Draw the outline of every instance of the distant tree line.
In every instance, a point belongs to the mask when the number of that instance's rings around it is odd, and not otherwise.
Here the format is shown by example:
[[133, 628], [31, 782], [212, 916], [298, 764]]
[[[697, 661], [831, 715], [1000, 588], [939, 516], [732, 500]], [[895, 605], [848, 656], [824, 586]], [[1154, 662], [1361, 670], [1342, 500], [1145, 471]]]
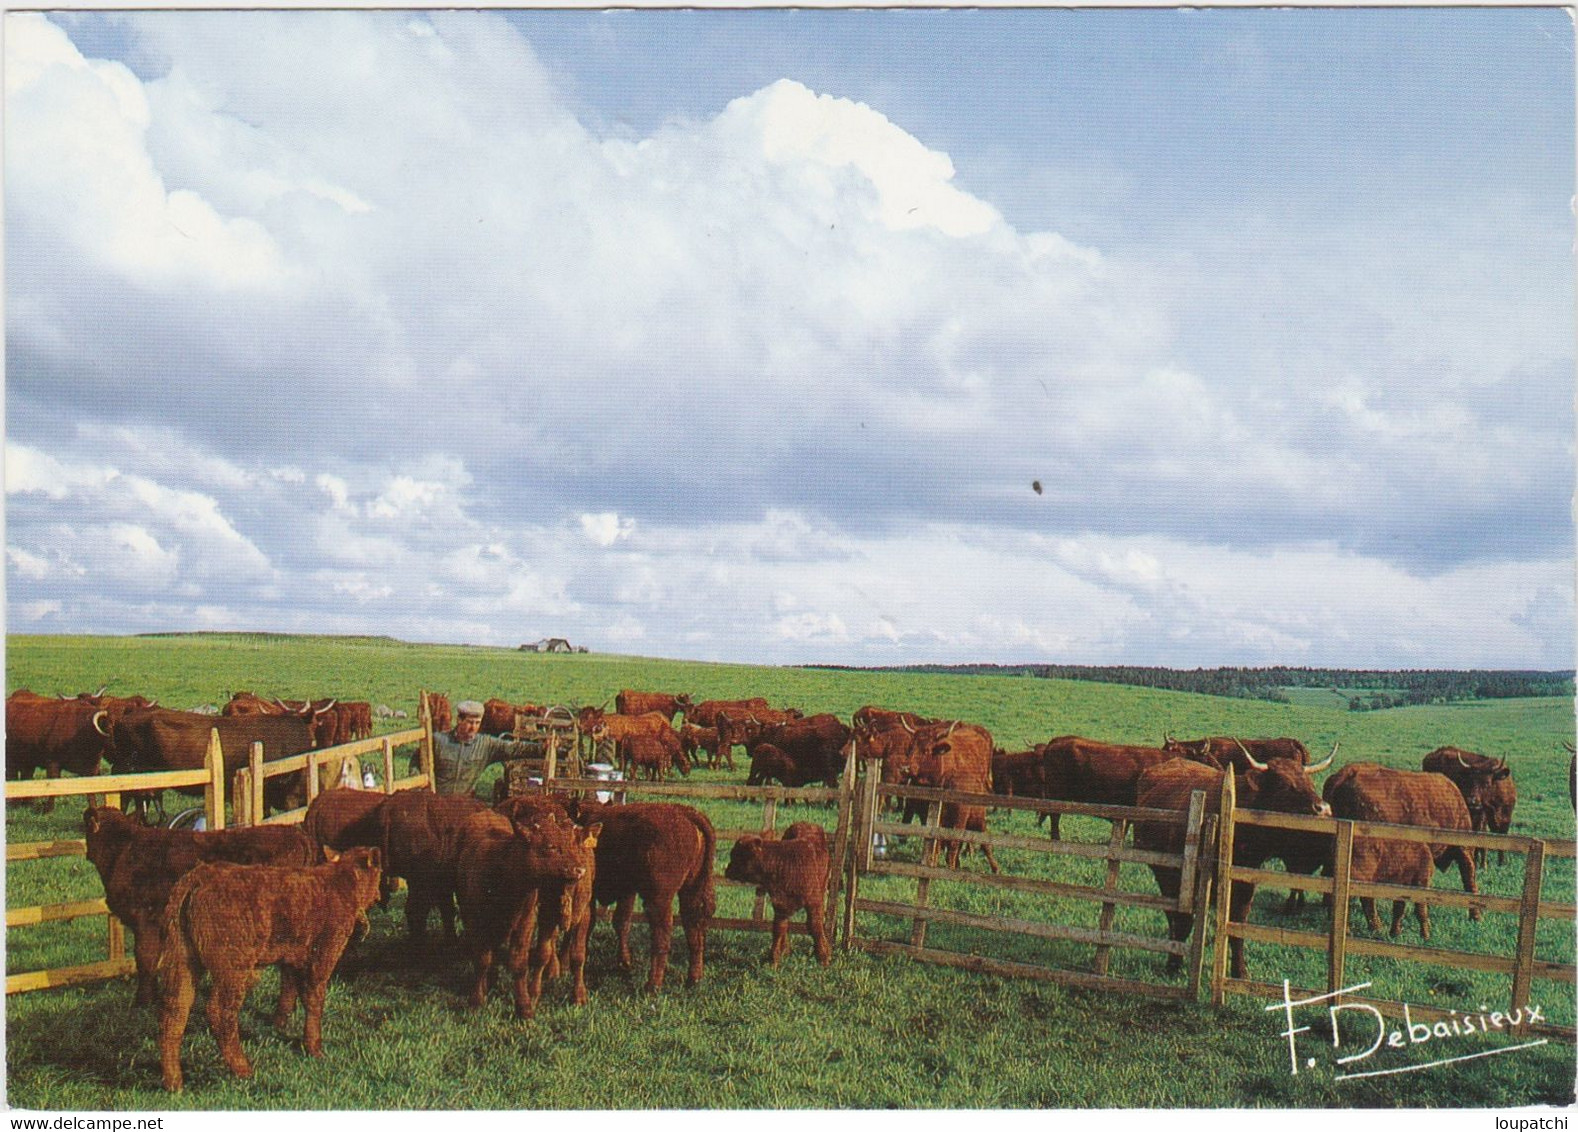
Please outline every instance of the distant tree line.
[[[1348, 695], [1349, 709], [1357, 711], [1477, 699], [1574, 695], [1574, 671], [1500, 670], [1355, 670], [1291, 667], [1252, 668], [1234, 667], [1183, 669], [1144, 666], [1022, 665], [968, 664], [964, 665], [911, 665], [858, 670], [915, 673], [1012, 676], [1079, 680], [1149, 687], [1173, 691], [1287, 702], [1286, 688], [1324, 689]], [[816, 668], [849, 668], [823, 665]]]

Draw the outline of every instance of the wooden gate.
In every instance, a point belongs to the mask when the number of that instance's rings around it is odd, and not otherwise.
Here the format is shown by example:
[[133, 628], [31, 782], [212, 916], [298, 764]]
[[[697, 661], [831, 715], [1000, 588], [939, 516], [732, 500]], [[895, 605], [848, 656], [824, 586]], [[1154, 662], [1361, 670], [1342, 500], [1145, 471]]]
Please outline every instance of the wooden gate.
[[[1208, 851], [1213, 839], [1214, 821], [1206, 812], [1204, 792], [1194, 792], [1188, 812], [1103, 806], [882, 784], [877, 760], [866, 763], [853, 834], [855, 843], [842, 931], [844, 945], [879, 954], [901, 954], [917, 960], [1006, 976], [1025, 977], [1173, 999], [1198, 997], [1203, 960], [1203, 931], [1195, 931], [1187, 943], [1115, 929], [1114, 922], [1120, 905], [1191, 914], [1207, 908], [1213, 867]], [[1111, 819], [1114, 827], [1106, 845], [940, 828], [938, 818], [944, 801], [1042, 813], [1078, 813]], [[941, 840], [1023, 850], [1054, 856], [1094, 858], [1106, 862], [1104, 883], [1095, 887], [1027, 876], [986, 874], [973, 869], [951, 869], [937, 864]], [[928, 946], [928, 926], [936, 923], [1091, 946], [1090, 969], [1080, 970], [1020, 962]], [[1097, 909], [1097, 927], [982, 914], [935, 906], [932, 901], [934, 884], [964, 885], [980, 889], [1032, 893], [1093, 904]], [[1155, 983], [1108, 974], [1113, 949], [1133, 949], [1177, 957], [1186, 973], [1184, 985]], [[1119, 868], [1124, 862], [1178, 867], [1181, 885], [1176, 898], [1119, 888]], [[1164, 853], [1125, 847], [1128, 824], [1139, 821], [1180, 824], [1184, 835], [1181, 853]], [[921, 799], [929, 805], [926, 822], [919, 830], [881, 819], [881, 804], [888, 799]], [[914, 898], [908, 901], [878, 900], [861, 895], [862, 881], [873, 877], [901, 877], [915, 880]], [[925, 847], [919, 864], [878, 858], [873, 841], [886, 838], [924, 837]], [[859, 913], [871, 913], [911, 920], [908, 942], [877, 938], [862, 930]]]

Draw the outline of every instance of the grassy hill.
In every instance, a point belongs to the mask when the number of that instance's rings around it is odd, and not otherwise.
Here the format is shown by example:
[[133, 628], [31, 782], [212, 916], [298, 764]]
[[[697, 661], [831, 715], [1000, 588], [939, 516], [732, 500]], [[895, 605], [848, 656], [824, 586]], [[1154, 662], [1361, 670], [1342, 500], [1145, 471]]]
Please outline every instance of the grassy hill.
[[[1560, 1043], [1435, 1071], [1343, 1083], [1321, 1074], [1290, 1075], [1280, 1023], [1255, 1000], [1233, 1000], [1221, 1011], [839, 953], [826, 972], [811, 962], [803, 936], [779, 971], [764, 969], [765, 936], [713, 932], [705, 982], [692, 991], [675, 984], [652, 1000], [614, 969], [609, 928], [594, 932], [588, 1007], [568, 1006], [562, 986], [551, 986], [535, 1023], [516, 1023], [501, 988], [479, 1014], [461, 1006], [467, 966], [457, 953], [408, 954], [397, 900], [392, 914], [373, 913], [373, 933], [336, 977], [326, 1017], [327, 1058], [317, 1063], [266, 1025], [277, 976], [266, 973], [243, 1015], [243, 1037], [258, 1067], [251, 1083], [229, 1080], [197, 1015], [187, 1038], [189, 1092], [172, 1102], [159, 1090], [154, 1015], [133, 1008], [129, 982], [16, 996], [7, 1003], [8, 1099], [14, 1106], [61, 1109], [259, 1108], [912, 1107], [1472, 1107], [1572, 1102], [1573, 1048]], [[1513, 832], [1572, 837], [1574, 825], [1565, 782], [1573, 705], [1565, 699], [1495, 700], [1352, 714], [1318, 702], [1282, 704], [1054, 679], [852, 672], [714, 665], [594, 654], [554, 655], [381, 640], [202, 635], [152, 638], [9, 637], [7, 690], [142, 692], [178, 709], [223, 702], [234, 689], [287, 697], [335, 695], [415, 712], [417, 689], [553, 703], [603, 703], [624, 687], [689, 692], [696, 698], [762, 694], [774, 702], [843, 716], [868, 702], [979, 722], [1010, 749], [1064, 733], [1155, 744], [1163, 734], [1295, 735], [1321, 754], [1339, 742], [1338, 764], [1363, 759], [1414, 769], [1425, 752], [1447, 742], [1511, 760], [1520, 789]], [[1362, 970], [1395, 997], [1470, 1010], [1506, 999], [1505, 978], [1377, 962]], [[103, 921], [12, 930], [8, 970], [80, 961], [102, 955]], [[69, 859], [8, 866], [9, 906], [98, 896], [98, 880], [84, 860]], [[81, 807], [63, 804], [49, 817], [8, 806], [10, 841], [79, 836]], [[1471, 925], [1456, 910], [1437, 910], [1438, 943], [1505, 952], [1508, 924]], [[1253, 920], [1320, 931], [1320, 908], [1281, 918], [1281, 892], [1260, 894]], [[1292, 948], [1252, 948], [1256, 976], [1303, 978]], [[1572, 1021], [1571, 989], [1542, 982], [1550, 1017]], [[1517, 868], [1486, 869], [1485, 890], [1517, 894]], [[974, 908], [971, 886], [935, 884], [934, 899]], [[1571, 932], [1553, 931], [1541, 955], [1572, 961]], [[1070, 837], [1105, 840], [1105, 822], [1066, 821]], [[1008, 893], [989, 910], [1033, 918], [1039, 910]], [[1029, 817], [994, 815], [991, 828], [1034, 834]], [[1573, 902], [1572, 876], [1548, 877], [1547, 896]], [[749, 890], [719, 890], [727, 915], [749, 906]], [[709, 807], [719, 825], [744, 825], [746, 812]], [[697, 773], [700, 781], [743, 781], [744, 770]], [[1141, 868], [1124, 885], [1155, 891]], [[1007, 867], [1045, 867], [1005, 852]], [[1161, 959], [1135, 954], [1122, 960], [1145, 967]], [[1003, 947], [988, 937], [961, 946]]]

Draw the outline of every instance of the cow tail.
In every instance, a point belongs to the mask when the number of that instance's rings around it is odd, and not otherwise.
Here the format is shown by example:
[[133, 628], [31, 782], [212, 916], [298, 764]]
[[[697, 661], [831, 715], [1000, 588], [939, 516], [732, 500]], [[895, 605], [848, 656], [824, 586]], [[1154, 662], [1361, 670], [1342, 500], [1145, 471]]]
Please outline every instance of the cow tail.
[[697, 828], [702, 840], [702, 859], [697, 873], [688, 887], [692, 889], [694, 904], [710, 922], [716, 911], [716, 902], [714, 878], [714, 869], [716, 845], [716, 835], [710, 820], [698, 813]]
[[171, 998], [183, 983], [189, 984], [189, 989], [194, 988], [198, 977], [198, 966], [190, 937], [188, 910], [190, 898], [207, 870], [200, 866], [189, 872], [176, 883], [166, 904], [164, 919], [164, 932], [157, 968], [157, 980], [162, 998]]

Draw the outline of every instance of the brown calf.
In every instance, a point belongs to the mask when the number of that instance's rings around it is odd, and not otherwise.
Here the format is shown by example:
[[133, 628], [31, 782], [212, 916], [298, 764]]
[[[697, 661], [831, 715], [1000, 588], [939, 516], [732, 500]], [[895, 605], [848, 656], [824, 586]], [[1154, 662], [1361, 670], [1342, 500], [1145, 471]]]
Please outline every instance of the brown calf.
[[713, 879], [715, 835], [708, 817], [690, 806], [665, 803], [640, 803], [613, 805], [587, 800], [571, 803], [571, 815], [584, 825], [602, 823], [597, 847], [593, 894], [597, 904], [616, 904], [614, 919], [620, 968], [628, 971], [633, 965], [628, 939], [636, 898], [639, 894], [650, 928], [651, 963], [645, 990], [656, 992], [663, 984], [672, 937], [674, 900], [677, 895], [689, 953], [688, 985], [697, 985], [703, 976], [706, 933], [716, 906]]
[[164, 913], [170, 893], [179, 879], [201, 863], [219, 861], [243, 864], [308, 865], [318, 858], [311, 840], [296, 827], [279, 825], [212, 831], [173, 830], [147, 826], [112, 807], [89, 808], [84, 815], [87, 855], [101, 877], [109, 910], [134, 934], [134, 956], [138, 979], [136, 1001], [141, 1005], [154, 1001], [156, 972], [164, 933]]
[[488, 809], [481, 800], [469, 795], [437, 795], [424, 790], [412, 790], [389, 795], [378, 809], [379, 835], [377, 844], [382, 848], [384, 867], [389, 875], [403, 877], [408, 885], [406, 916], [408, 938], [414, 943], [424, 938], [429, 910], [439, 908], [446, 939], [454, 939], [456, 866], [462, 843], [461, 827], [471, 814]]
[[322, 1056], [322, 1016], [328, 981], [365, 910], [377, 899], [381, 874], [379, 850], [359, 847], [338, 858], [329, 850], [330, 864], [293, 868], [215, 863], [197, 866], [172, 889], [166, 911], [167, 929], [159, 961], [160, 1003], [160, 1045], [164, 1088], [177, 1092], [184, 1086], [179, 1051], [201, 973], [207, 969], [212, 979], [206, 1017], [227, 1066], [240, 1078], [253, 1073], [239, 1039], [239, 1012], [260, 966], [272, 964], [280, 967], [280, 993], [273, 1021], [278, 1028], [288, 1024], [299, 997], [305, 1008], [304, 1050], [313, 1057]]
[[[468, 1004], [480, 1008], [485, 1002], [496, 954], [513, 976], [517, 1017], [525, 1019], [534, 1015], [545, 971], [554, 963], [557, 925], [569, 917], [562, 906], [580, 880], [592, 873], [599, 826], [583, 829], [559, 813], [541, 812], [517, 822], [496, 812], [482, 811], [468, 817], [463, 826], [461, 851], [457, 863], [457, 891], [460, 915], [465, 924], [464, 940], [476, 966], [476, 976]], [[577, 970], [577, 989], [584, 995], [584, 981]]]
[[766, 894], [774, 905], [773, 939], [769, 953], [769, 964], [776, 966], [791, 946], [788, 936], [790, 918], [803, 907], [818, 961], [825, 967], [831, 962], [831, 948], [825, 925], [825, 909], [830, 860], [825, 830], [813, 822], [796, 822], [787, 829], [781, 841], [748, 834], [735, 841], [724, 877], [756, 885], [758, 894]]

